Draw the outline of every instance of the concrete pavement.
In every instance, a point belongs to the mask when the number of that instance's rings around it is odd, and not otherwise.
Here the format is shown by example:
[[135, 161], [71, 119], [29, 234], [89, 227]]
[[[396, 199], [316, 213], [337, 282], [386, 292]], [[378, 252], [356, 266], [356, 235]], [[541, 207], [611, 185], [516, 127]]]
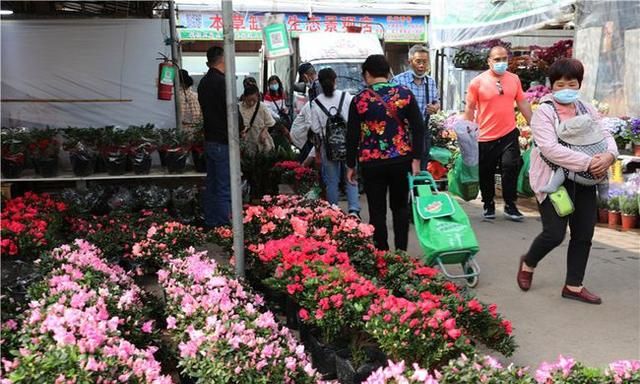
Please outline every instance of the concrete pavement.
[[[525, 202], [521, 211], [527, 216], [523, 223], [514, 223], [503, 218], [501, 202], [497, 203], [497, 219], [492, 222], [484, 222], [480, 219], [482, 207], [480, 200], [461, 203], [470, 218], [480, 244], [480, 251], [477, 257], [481, 270], [479, 285], [475, 290], [479, 298], [486, 303], [497, 303], [499, 312], [513, 322], [516, 341], [519, 347], [513, 357], [502, 360], [520, 365], [537, 367], [541, 361], [554, 361], [560, 354], [573, 357], [591, 366], [604, 367], [610, 362], [620, 359], [640, 359], [640, 232], [621, 232], [604, 227], [597, 227], [584, 285], [603, 298], [603, 305], [591, 305], [562, 298], [561, 293], [566, 271], [566, 255], [569, 233], [561, 246], [552, 251], [539, 265], [534, 275], [532, 289], [527, 292], [520, 291], [515, 280], [519, 257], [525, 252], [542, 228], [534, 201]], [[409, 254], [419, 257], [421, 252], [411, 225], [410, 229]], [[368, 221], [366, 197], [362, 196], [363, 220]], [[388, 222], [391, 246], [393, 242], [391, 215], [389, 211]]]

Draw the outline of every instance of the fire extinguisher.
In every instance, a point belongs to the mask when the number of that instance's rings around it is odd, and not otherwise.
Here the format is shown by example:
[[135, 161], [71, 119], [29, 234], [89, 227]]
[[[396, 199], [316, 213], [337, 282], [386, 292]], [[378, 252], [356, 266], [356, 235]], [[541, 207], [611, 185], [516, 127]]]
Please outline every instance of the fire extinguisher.
[[158, 98], [160, 100], [171, 100], [173, 91], [175, 74], [175, 67], [173, 63], [165, 56], [159, 65]]

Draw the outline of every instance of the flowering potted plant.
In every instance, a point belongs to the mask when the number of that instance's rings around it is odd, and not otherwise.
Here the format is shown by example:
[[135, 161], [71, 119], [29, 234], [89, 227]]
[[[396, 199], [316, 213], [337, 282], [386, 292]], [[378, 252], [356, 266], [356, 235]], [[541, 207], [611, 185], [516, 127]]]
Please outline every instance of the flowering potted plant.
[[622, 215], [622, 230], [627, 230], [635, 228], [637, 224], [639, 206], [638, 208], [638, 193], [631, 193], [620, 196], [620, 204]]
[[151, 154], [156, 149], [158, 138], [155, 130], [153, 124], [148, 124], [143, 126], [130, 126], [128, 130], [130, 139], [131, 149], [129, 158], [133, 170], [135, 174], [149, 174], [152, 162]]
[[599, 196], [598, 199], [598, 223], [600, 223], [604, 224], [608, 223], [608, 217], [609, 203], [607, 197], [603, 196]]
[[620, 202], [620, 192], [612, 194], [610, 191], [610, 196], [608, 202], [608, 209], [609, 207], [608, 216], [608, 224], [610, 228], [616, 228], [621, 223]]
[[129, 135], [126, 130], [111, 126], [109, 126], [104, 128], [104, 139], [103, 148], [101, 149], [102, 155], [106, 164], [107, 172], [111, 175], [121, 175], [126, 172], [129, 149]]
[[90, 176], [95, 170], [97, 154], [96, 155], [97, 138], [100, 132], [93, 128], [78, 128], [70, 127], [63, 131], [64, 140], [63, 149], [68, 151], [73, 173], [77, 176]]
[[1, 163], [2, 173], [5, 178], [18, 178], [25, 166], [27, 137], [23, 129], [16, 129], [2, 128], [0, 136], [1, 138], [1, 148], [2, 152], [1, 159]]
[[509, 71], [518, 75], [521, 81], [523, 89], [528, 89], [532, 86], [542, 84], [544, 84], [546, 79], [547, 64], [543, 60], [526, 55], [513, 57], [509, 60]]
[[634, 156], [640, 156], [640, 118], [631, 118], [628, 123], [628, 135], [633, 145]]
[[602, 123], [614, 138], [616, 142], [618, 149], [621, 151], [625, 150], [627, 145], [630, 141], [630, 130], [626, 121], [620, 118], [614, 117], [606, 117], [602, 119]]
[[195, 127], [193, 131], [189, 135], [190, 148], [195, 170], [197, 172], [203, 173], [206, 172], [206, 157], [204, 149], [204, 132], [201, 122], [200, 125]]
[[37, 173], [44, 177], [53, 177], [57, 176], [58, 170], [58, 156], [60, 148], [60, 143], [57, 138], [58, 132], [54, 129], [46, 128], [44, 129], [40, 129], [32, 130], [30, 134], [30, 142], [28, 146], [29, 153], [34, 162]]
[[172, 174], [184, 172], [188, 155], [189, 145], [189, 141], [187, 136], [185, 133], [174, 128], [174, 129], [167, 130], [163, 137], [162, 146], [165, 153], [165, 160], [168, 172]]

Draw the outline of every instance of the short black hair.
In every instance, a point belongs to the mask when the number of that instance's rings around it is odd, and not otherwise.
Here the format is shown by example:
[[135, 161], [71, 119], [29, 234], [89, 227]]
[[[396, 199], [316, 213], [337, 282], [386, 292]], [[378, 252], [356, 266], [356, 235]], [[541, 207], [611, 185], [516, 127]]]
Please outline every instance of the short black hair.
[[249, 85], [257, 85], [257, 81], [254, 77], [250, 76], [248, 76], [243, 79], [243, 87], [245, 87], [245, 88]]
[[207, 61], [212, 65], [218, 64], [220, 60], [222, 60], [224, 55], [224, 51], [222, 47], [215, 46], [210, 48], [207, 51]]
[[253, 84], [248, 84], [248, 85], [244, 87], [244, 89], [243, 96], [245, 97], [256, 94], [259, 94], [259, 90], [257, 86]]
[[497, 49], [504, 49], [507, 53], [509, 56], [509, 51], [505, 46], [498, 44], [491, 47], [488, 53], [488, 57], [490, 57], [494, 50]]
[[579, 60], [571, 58], [563, 58], [555, 61], [549, 68], [547, 73], [552, 87], [555, 82], [563, 78], [569, 80], [577, 80], [580, 87], [582, 82], [584, 74], [584, 66]]
[[193, 79], [186, 70], [182, 69], [179, 70], [180, 79], [181, 85], [182, 83], [185, 88], [187, 88], [191, 87], [194, 83]]
[[328, 97], [332, 97], [334, 93], [335, 87], [335, 83], [337, 76], [335, 72], [332, 68], [322, 68], [318, 73], [318, 80], [321, 86], [323, 94]]
[[375, 54], [369, 56], [362, 65], [362, 72], [363, 76], [367, 71], [372, 77], [387, 77], [390, 72], [390, 67], [388, 62], [385, 56], [380, 54]]

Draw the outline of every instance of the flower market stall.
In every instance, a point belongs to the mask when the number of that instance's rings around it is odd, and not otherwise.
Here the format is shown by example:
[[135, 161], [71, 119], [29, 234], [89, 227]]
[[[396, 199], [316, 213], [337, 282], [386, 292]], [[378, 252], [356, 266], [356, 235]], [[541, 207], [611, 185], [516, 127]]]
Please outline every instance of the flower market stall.
[[[102, 218], [79, 212], [78, 200], [63, 201], [46, 195], [31, 194], [7, 202], [2, 209], [2, 269], [21, 260], [29, 262], [30, 282], [3, 279], [2, 375], [6, 382], [71, 380], [93, 382], [107, 375], [121, 381], [148, 383], [208, 382], [319, 383], [329, 379], [341, 383], [369, 382], [455, 383], [476, 378], [515, 383], [574, 383], [587, 377], [594, 383], [633, 383], [640, 379], [640, 361], [614, 361], [605, 371], [586, 367], [562, 355], [556, 363], [542, 363], [537, 370], [502, 365], [479, 351], [479, 346], [508, 356], [516, 349], [511, 323], [499, 314], [495, 305], [482, 303], [472, 293], [443, 278], [442, 273], [402, 253], [377, 251], [372, 245], [372, 228], [322, 201], [294, 196], [265, 196], [258, 205], [247, 205], [244, 212], [248, 269], [247, 280], [234, 280], [230, 267], [213, 261], [202, 246], [217, 243], [231, 258], [232, 230], [222, 227], [211, 232], [170, 220], [165, 211], [129, 211], [129, 218], [115, 212]], [[35, 220], [43, 231], [31, 232], [23, 223]], [[101, 230], [113, 227], [119, 228], [112, 233]], [[299, 340], [290, 329], [299, 329]]]

